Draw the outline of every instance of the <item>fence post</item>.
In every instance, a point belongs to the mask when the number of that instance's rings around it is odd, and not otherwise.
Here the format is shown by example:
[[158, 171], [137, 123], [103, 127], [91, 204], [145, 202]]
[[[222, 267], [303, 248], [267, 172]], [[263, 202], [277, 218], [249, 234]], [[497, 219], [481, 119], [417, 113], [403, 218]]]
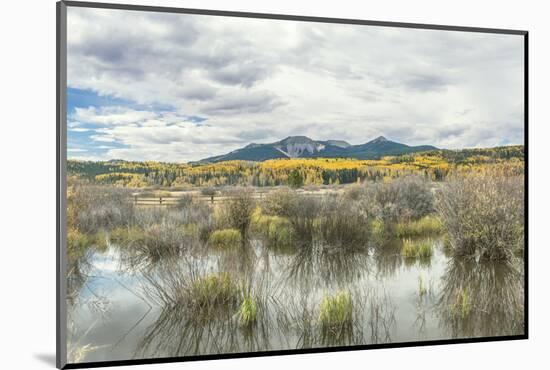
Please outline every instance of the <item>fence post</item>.
[[159, 204], [162, 205], [162, 197], [159, 197]]
[[138, 202], [138, 198], [136, 194], [134, 197], [134, 203], [136, 206]]

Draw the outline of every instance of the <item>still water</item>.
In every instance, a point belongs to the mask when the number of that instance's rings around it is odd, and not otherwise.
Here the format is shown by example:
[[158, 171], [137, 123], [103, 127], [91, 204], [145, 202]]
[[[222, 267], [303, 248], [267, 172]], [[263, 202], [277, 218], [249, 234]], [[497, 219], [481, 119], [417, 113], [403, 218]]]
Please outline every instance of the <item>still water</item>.
[[[513, 335], [524, 334], [523, 304], [524, 300], [522, 259], [511, 263], [467, 261], [446, 256], [440, 240], [433, 239], [434, 253], [429, 259], [409, 259], [402, 257], [398, 241], [360, 253], [343, 253], [336, 250], [313, 248], [297, 250], [276, 250], [265, 248], [260, 241], [253, 241], [244, 249], [202, 252], [169, 261], [157, 261], [148, 266], [137, 268], [129, 262], [128, 253], [114, 244], [102, 252], [92, 250], [69, 268], [68, 329], [68, 353], [70, 362], [104, 361], [303, 348], [380, 343], [393, 343], [442, 339]], [[169, 298], [186, 279], [224, 270], [242, 280], [259, 299], [257, 324], [251, 328], [240, 328], [235, 310], [202, 318], [170, 303]], [[319, 329], [319, 306], [323, 296], [344, 290], [350, 292], [353, 303], [353, 326], [336, 335], [327, 335]]]

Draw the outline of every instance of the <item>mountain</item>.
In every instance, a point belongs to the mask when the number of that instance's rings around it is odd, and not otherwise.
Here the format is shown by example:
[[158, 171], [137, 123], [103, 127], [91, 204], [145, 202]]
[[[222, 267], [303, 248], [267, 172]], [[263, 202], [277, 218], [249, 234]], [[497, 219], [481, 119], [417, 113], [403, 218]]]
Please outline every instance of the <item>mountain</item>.
[[264, 161], [269, 159], [290, 158], [316, 158], [320, 157], [329, 158], [335, 158], [376, 159], [388, 155], [397, 155], [437, 149], [436, 147], [430, 145], [412, 146], [388, 140], [382, 136], [361, 145], [353, 145], [341, 140], [335, 140], [317, 141], [305, 136], [290, 136], [280, 141], [267, 144], [260, 144], [252, 143], [240, 149], [235, 150], [227, 154], [203, 159], [198, 163], [213, 163], [223, 161], [234, 160]]

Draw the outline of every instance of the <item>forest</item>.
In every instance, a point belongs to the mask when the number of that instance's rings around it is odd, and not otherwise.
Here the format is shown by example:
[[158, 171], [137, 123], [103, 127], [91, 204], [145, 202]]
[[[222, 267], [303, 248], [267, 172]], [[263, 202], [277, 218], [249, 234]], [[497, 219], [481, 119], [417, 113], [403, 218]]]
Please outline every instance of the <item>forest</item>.
[[267, 160], [263, 162], [239, 161], [227, 161], [214, 164], [192, 163], [139, 162], [119, 160], [101, 161], [90, 161], [68, 160], [67, 169], [69, 175], [92, 183], [134, 188], [157, 187], [236, 186], [273, 186], [286, 185], [297, 187], [304, 185], [324, 185], [356, 183], [368, 180], [375, 181], [402, 177], [414, 174], [433, 181], [444, 181], [449, 175], [485, 171], [488, 167], [509, 171], [511, 175], [523, 173], [524, 146], [506, 146], [484, 149], [436, 150], [406, 155], [382, 157], [376, 160], [362, 160], [339, 158], [324, 158], [308, 159], [304, 158]]

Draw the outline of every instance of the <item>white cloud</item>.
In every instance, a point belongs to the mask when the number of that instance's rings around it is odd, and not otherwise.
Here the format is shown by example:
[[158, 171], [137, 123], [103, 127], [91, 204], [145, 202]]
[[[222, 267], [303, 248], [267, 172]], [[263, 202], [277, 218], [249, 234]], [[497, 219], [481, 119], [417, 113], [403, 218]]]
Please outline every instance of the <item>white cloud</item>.
[[[134, 101], [143, 106], [168, 105], [173, 107], [170, 112], [144, 108], [100, 107], [78, 108], [71, 120], [99, 126], [92, 139], [101, 143], [116, 142], [125, 147], [106, 150], [105, 158], [145, 159], [185, 161], [228, 152], [251, 142], [270, 142], [292, 135], [306, 135], [316, 139], [344, 139], [358, 145], [380, 134], [408, 144], [429, 144], [450, 148], [485, 146], [523, 142], [523, 40], [520, 36], [267, 20], [74, 8], [68, 8], [68, 85], [72, 87], [92, 90], [100, 94]], [[200, 126], [189, 121], [190, 115], [208, 118]]]

